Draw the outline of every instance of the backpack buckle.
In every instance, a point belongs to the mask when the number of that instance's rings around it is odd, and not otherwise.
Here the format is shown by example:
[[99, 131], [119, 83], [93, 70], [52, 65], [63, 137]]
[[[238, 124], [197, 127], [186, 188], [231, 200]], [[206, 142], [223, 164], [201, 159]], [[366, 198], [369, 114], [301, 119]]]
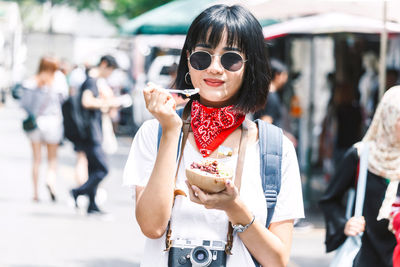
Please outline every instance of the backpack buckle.
[[264, 191], [265, 198], [267, 203], [267, 208], [274, 207], [277, 201], [277, 195], [278, 195], [276, 190], [272, 189], [268, 189]]

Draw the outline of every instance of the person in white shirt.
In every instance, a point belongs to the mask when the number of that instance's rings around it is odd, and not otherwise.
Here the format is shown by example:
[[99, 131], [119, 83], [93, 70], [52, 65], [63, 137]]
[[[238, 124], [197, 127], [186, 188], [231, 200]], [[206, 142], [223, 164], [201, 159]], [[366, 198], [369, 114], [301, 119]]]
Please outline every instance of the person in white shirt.
[[[177, 89], [199, 88], [199, 94], [193, 95], [185, 110], [190, 110], [190, 123], [192, 130], [188, 135], [179, 166], [176, 160], [177, 150], [183, 121], [175, 111], [176, 102], [169, 92], [151, 83], [144, 91], [146, 106], [155, 119], [144, 122], [134, 139], [124, 172], [124, 184], [133, 186], [136, 203], [136, 219], [143, 233], [147, 238], [141, 266], [177, 266], [175, 260], [186, 262], [184, 266], [192, 266], [186, 257], [174, 259], [174, 244], [181, 242], [202, 242], [215, 241], [224, 243], [227, 239], [228, 224], [245, 226], [245, 230], [234, 234], [231, 255], [225, 254], [226, 262], [221, 262], [222, 266], [286, 266], [289, 260], [294, 219], [304, 217], [299, 169], [294, 148], [291, 142], [284, 136], [282, 143], [281, 186], [271, 224], [266, 229], [267, 207], [261, 181], [258, 130], [256, 123], [246, 120], [248, 131], [247, 149], [244, 155], [240, 192], [234, 181], [226, 180], [224, 191], [217, 193], [207, 193], [186, 180], [185, 170], [194, 162], [205, 160], [216, 160], [235, 171], [238, 160], [240, 139], [245, 128], [242, 124], [246, 114], [262, 109], [266, 101], [270, 80], [268, 57], [260, 24], [248, 10], [239, 6], [215, 5], [205, 10], [195, 19], [190, 27], [183, 47], [175, 84]], [[172, 248], [166, 251], [166, 229], [171, 231]], [[232, 156], [220, 156], [218, 151], [221, 146], [232, 150]], [[162, 132], [158, 148], [158, 128], [161, 124]], [[217, 259], [222, 255], [218, 252]]]

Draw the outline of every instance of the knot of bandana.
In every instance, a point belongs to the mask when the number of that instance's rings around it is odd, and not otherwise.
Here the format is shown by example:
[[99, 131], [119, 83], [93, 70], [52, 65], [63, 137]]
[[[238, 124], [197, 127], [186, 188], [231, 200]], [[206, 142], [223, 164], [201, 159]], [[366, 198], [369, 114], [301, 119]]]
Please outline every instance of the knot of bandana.
[[233, 106], [229, 106], [221, 108], [214, 108], [206, 107], [197, 101], [193, 101], [191, 109], [191, 125], [196, 143], [199, 150], [203, 157], [208, 157], [235, 129], [241, 125], [245, 118], [244, 114], [234, 110]]

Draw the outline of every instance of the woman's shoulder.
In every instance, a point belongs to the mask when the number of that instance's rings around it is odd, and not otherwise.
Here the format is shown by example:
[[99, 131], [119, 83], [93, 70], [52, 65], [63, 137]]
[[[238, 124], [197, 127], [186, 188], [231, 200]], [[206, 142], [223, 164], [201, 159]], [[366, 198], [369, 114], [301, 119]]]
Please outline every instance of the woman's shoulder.
[[343, 159], [351, 159], [358, 160], [360, 155], [360, 152], [362, 147], [355, 145], [352, 146], [346, 150], [345, 155], [344, 153]]
[[37, 89], [38, 85], [38, 84], [35, 77], [33, 77], [35, 76], [31, 77], [23, 81], [22, 86], [24, 89], [33, 90]]
[[147, 139], [158, 135], [158, 131], [159, 123], [157, 119], [150, 119], [143, 122], [135, 136], [135, 138], [139, 135], [142, 137], [140, 138], [145, 138]]
[[249, 135], [249, 139], [248, 143], [250, 144], [254, 144], [255, 143], [258, 141], [258, 128], [256, 123], [250, 120], [247, 120], [247, 126]]
[[144, 121], [140, 128], [141, 128], [145, 131], [153, 131], [155, 128], [158, 129], [159, 123], [157, 119], [153, 118], [154, 119], [151, 119]]
[[[288, 152], [295, 151], [293, 143], [291, 142], [289, 138], [287, 138], [283, 133], [282, 136], [282, 155], [284, 155], [288, 153]], [[248, 127], [249, 129], [250, 136], [255, 136], [256, 140], [259, 140], [259, 134], [257, 125], [255, 122], [251, 122]], [[269, 141], [267, 140], [266, 140], [267, 142]], [[264, 139], [263, 141], [265, 141]]]

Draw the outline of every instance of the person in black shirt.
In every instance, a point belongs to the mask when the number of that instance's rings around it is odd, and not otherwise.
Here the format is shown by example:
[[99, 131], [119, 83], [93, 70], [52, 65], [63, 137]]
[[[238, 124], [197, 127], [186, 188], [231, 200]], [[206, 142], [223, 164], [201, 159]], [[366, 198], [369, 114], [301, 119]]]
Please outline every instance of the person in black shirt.
[[272, 78], [271, 83], [269, 88], [269, 92], [266, 104], [264, 108], [253, 115], [254, 119], [260, 119], [268, 122], [281, 128], [284, 132], [284, 133], [295, 146], [297, 146], [297, 141], [295, 137], [289, 132], [288, 117], [289, 116], [288, 111], [282, 102], [280, 96], [280, 92], [284, 87], [288, 80], [288, 69], [283, 63], [276, 59], [271, 59], [271, 74]]
[[77, 188], [71, 190], [71, 194], [74, 199], [77, 208], [77, 197], [80, 195], [87, 195], [89, 199], [89, 205], [87, 210], [88, 214], [95, 213], [102, 213], [96, 204], [95, 199], [98, 185], [108, 173], [108, 169], [105, 154], [102, 148], [102, 111], [106, 112], [111, 108], [118, 107], [118, 103], [111, 98], [104, 98], [100, 97], [102, 88], [105, 84], [105, 81], [118, 66], [114, 57], [107, 55], [101, 58], [98, 67], [94, 69], [82, 85], [80, 90], [81, 106], [81, 113], [86, 124], [85, 127], [87, 134], [86, 139], [81, 141], [79, 146], [85, 153], [88, 160], [88, 178], [87, 182]]

